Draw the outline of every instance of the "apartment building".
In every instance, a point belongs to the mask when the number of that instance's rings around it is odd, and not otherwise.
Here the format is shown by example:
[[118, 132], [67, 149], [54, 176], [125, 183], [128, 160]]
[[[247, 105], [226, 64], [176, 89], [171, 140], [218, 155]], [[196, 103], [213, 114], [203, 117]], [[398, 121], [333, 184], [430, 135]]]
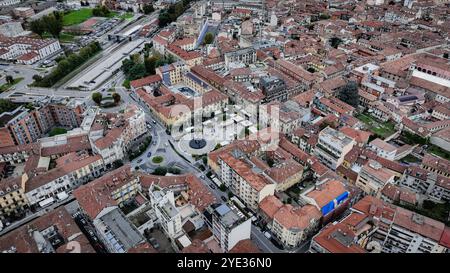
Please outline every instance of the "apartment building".
[[237, 158], [242, 155], [227, 153], [224, 153], [219, 156], [220, 171], [219, 176], [222, 182], [232, 190], [237, 196], [241, 198], [248, 207], [256, 211], [258, 207], [258, 205], [266, 196], [273, 195], [276, 187], [276, 183], [271, 183], [259, 173], [255, 173], [252, 168], [249, 164]]
[[118, 160], [122, 160], [125, 156], [125, 153], [131, 148], [133, 141], [147, 132], [145, 114], [142, 109], [134, 105], [129, 105], [122, 114], [102, 114], [96, 116], [90, 129], [89, 136], [93, 152], [100, 155], [101, 155], [104, 161], [107, 166]]
[[32, 143], [50, 131], [54, 126], [60, 126], [66, 128], [75, 128], [81, 125], [82, 118], [82, 114], [84, 111], [84, 105], [71, 100], [67, 103], [60, 103], [56, 101], [49, 101], [40, 106], [36, 109], [32, 110], [27, 109], [22, 106], [19, 107], [10, 112], [5, 112], [0, 115], [0, 147], [5, 147], [13, 145], [20, 145]]
[[207, 209], [209, 214], [211, 215], [211, 228], [214, 238], [218, 243], [223, 252], [228, 252], [239, 242], [243, 240], [250, 239], [251, 233], [251, 220], [242, 213], [238, 208], [230, 204], [225, 203], [221, 204], [213, 204]]
[[117, 169], [109, 172], [87, 184], [81, 186], [74, 190], [73, 194], [79, 204], [81, 212], [87, 215], [92, 220], [96, 219], [101, 212], [105, 209], [116, 206], [121, 207], [124, 203], [133, 199], [141, 188], [139, 177], [133, 173], [130, 165], [127, 164]]
[[273, 216], [273, 221], [271, 225], [271, 231], [275, 236], [285, 247], [290, 248], [296, 247], [304, 241], [318, 226], [322, 215], [316, 207], [312, 205], [307, 205], [300, 207], [294, 207], [288, 204], [283, 206], [277, 210]]
[[358, 175], [355, 185], [364, 191], [368, 195], [376, 196], [386, 184], [394, 183], [394, 179], [395, 175], [390, 171], [386, 169], [378, 162], [373, 160], [369, 160], [361, 169]]
[[28, 201], [26, 197], [24, 192], [25, 184], [28, 179], [27, 174], [22, 176], [12, 177], [2, 180], [0, 184], [0, 220], [4, 219], [4, 218], [21, 212], [29, 206]]
[[18, 7], [14, 9], [13, 12], [15, 15], [21, 18], [28, 18], [34, 15], [35, 15], [34, 9], [33, 9], [30, 7]]
[[450, 201], [450, 178], [426, 170], [415, 166], [412, 166], [406, 169], [398, 183], [401, 186], [407, 187], [417, 193], [422, 194], [437, 201]]
[[372, 141], [369, 143], [370, 148], [376, 152], [378, 156], [391, 160], [395, 160], [395, 159], [397, 152], [397, 147], [394, 146], [378, 138], [377, 138]]
[[146, 240], [143, 236], [126, 217], [122, 211], [116, 206], [109, 206], [101, 211], [93, 221], [94, 226], [100, 239], [108, 250], [109, 253], [125, 253], [143, 243], [146, 243]]
[[0, 6], [8, 6], [18, 4], [22, 1], [20, 0], [1, 0], [0, 2]]
[[428, 153], [427, 153], [422, 160], [422, 162], [421, 167], [426, 170], [429, 171], [434, 172], [438, 174], [446, 177], [450, 177], [450, 161], [433, 155]]
[[183, 81], [184, 75], [187, 71], [188, 69], [187, 64], [181, 61], [179, 61], [171, 64], [168, 64], [160, 67], [156, 69], [156, 73], [161, 77], [163, 83], [167, 86], [175, 85]]
[[79, 246], [79, 253], [96, 253], [86, 236], [82, 232], [70, 214], [64, 206], [61, 206], [23, 225], [0, 237], [0, 253], [69, 253], [74, 251], [73, 245]]
[[264, 95], [265, 95], [265, 99], [267, 102], [274, 101], [274, 100], [282, 102], [287, 100], [288, 99], [288, 95], [287, 88], [285, 82], [281, 79], [277, 77], [273, 76], [269, 76], [271, 77], [264, 77], [260, 79], [260, 83], [261, 89]]
[[82, 184], [95, 178], [100, 176], [105, 171], [103, 161], [100, 155], [90, 155], [86, 153], [71, 153], [56, 159], [56, 167], [52, 169], [48, 170], [49, 162], [49, 158], [40, 157], [38, 156], [33, 159], [28, 159], [28, 161], [33, 160], [36, 165], [28, 175], [29, 179], [25, 185], [25, 194], [29, 202], [30, 206], [38, 206], [38, 203], [48, 198], [55, 197], [58, 193], [65, 192], [69, 192], [78, 187]]
[[181, 214], [175, 204], [175, 199], [174, 192], [169, 189], [163, 189], [156, 185], [152, 185], [149, 190], [150, 201], [152, 205], [153, 209], [160, 224], [164, 231], [170, 238], [174, 239], [179, 237], [183, 235], [182, 223]]
[[447, 237], [450, 231], [443, 223], [402, 208], [387, 204], [376, 198], [370, 196], [366, 196], [351, 208], [356, 213], [367, 215], [371, 218], [378, 227], [371, 240], [376, 241], [380, 246], [381, 251], [387, 253], [444, 253], [450, 246], [445, 238]]
[[347, 206], [350, 196], [350, 192], [346, 188], [344, 184], [340, 181], [336, 180], [325, 179], [314, 187], [302, 193], [300, 196], [299, 202], [302, 204], [308, 204], [312, 205], [318, 209], [321, 213], [322, 217], [327, 219], [337, 214], [341, 213], [343, 209]]
[[0, 36], [0, 59], [11, 61], [15, 61], [19, 63], [26, 64], [32, 64], [49, 56], [61, 51], [61, 47], [59, 41], [55, 39], [36, 39], [22, 36], [14, 37], [10, 37]]
[[257, 57], [256, 55], [256, 51], [253, 47], [249, 47], [247, 48], [243, 48], [228, 52], [224, 54], [225, 61], [225, 65], [228, 67], [231, 63], [235, 62], [239, 63], [243, 63], [246, 65], [248, 65], [256, 62]]
[[325, 127], [319, 134], [318, 142], [314, 149], [314, 152], [323, 164], [332, 170], [336, 170], [337, 167], [342, 164], [345, 156], [352, 148], [356, 143], [355, 141], [344, 134], [330, 127]]
[[442, 223], [407, 210], [384, 202], [372, 196], [366, 196], [351, 208], [351, 213], [339, 222], [334, 222], [329, 224], [313, 237], [310, 248], [310, 252], [329, 253], [362, 253], [366, 252], [379, 253], [445, 253], [450, 245], [448, 241], [448, 237], [450, 230]]

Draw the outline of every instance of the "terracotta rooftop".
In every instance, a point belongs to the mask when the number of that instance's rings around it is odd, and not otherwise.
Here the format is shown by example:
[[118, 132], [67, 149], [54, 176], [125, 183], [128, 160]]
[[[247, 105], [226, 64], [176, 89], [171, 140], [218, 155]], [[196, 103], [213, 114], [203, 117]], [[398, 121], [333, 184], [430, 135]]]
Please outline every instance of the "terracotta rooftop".
[[342, 182], [335, 180], [330, 180], [321, 185], [317, 186], [318, 187], [314, 190], [306, 194], [307, 197], [314, 199], [317, 205], [321, 208], [342, 194], [347, 191], [342, 183]]
[[0, 252], [5, 251], [11, 251], [13, 247], [17, 253], [39, 253], [38, 246], [30, 230], [43, 232], [42, 231], [52, 226], [56, 228], [57, 232], [61, 235], [64, 240], [64, 244], [60, 246], [55, 251], [59, 253], [65, 253], [73, 250], [67, 246], [68, 241], [75, 241], [81, 244], [81, 253], [95, 253], [87, 238], [81, 231], [66, 209], [62, 206], [16, 229], [0, 237]]
[[261, 253], [262, 251], [254, 244], [252, 240], [248, 239], [246, 239], [238, 242], [229, 252], [230, 253]]
[[123, 186], [134, 180], [137, 177], [131, 173], [131, 166], [127, 164], [93, 181], [74, 190], [73, 194], [77, 200], [81, 208], [88, 214], [91, 219], [95, 219], [98, 214], [104, 209], [110, 206], [114, 206], [118, 205], [111, 194], [115, 191], [119, 189]]

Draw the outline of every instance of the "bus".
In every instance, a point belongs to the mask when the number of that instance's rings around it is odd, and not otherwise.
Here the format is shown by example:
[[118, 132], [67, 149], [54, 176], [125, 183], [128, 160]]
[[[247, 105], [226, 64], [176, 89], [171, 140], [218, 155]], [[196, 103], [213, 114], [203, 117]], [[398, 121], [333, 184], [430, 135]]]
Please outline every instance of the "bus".
[[222, 184], [222, 183], [217, 177], [213, 177], [211, 180], [220, 188]]
[[55, 199], [53, 197], [49, 197], [51, 198], [48, 198], [40, 202], [39, 201], [39, 206], [43, 208], [49, 206], [55, 202]]

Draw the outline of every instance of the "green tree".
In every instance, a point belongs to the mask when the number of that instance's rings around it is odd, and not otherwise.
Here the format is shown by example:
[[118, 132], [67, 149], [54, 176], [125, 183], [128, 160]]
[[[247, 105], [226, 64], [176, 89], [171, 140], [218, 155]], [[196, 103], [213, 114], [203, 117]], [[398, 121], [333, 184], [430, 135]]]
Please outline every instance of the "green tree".
[[450, 58], [449, 57], [449, 53], [447, 52], [443, 54], [443, 57], [446, 59]]
[[120, 102], [121, 98], [120, 94], [116, 93], [113, 93], [112, 96], [114, 100], [115, 103], [118, 104]]
[[100, 6], [96, 6], [92, 11], [92, 13], [94, 16], [101, 17], [107, 17], [109, 16], [111, 12], [107, 7], [103, 5], [98, 5]]
[[130, 70], [127, 78], [130, 80], [133, 80], [141, 78], [145, 76], [146, 74], [146, 72], [144, 64], [140, 63], [134, 65], [133, 66]]
[[205, 34], [207, 35], [205, 35], [203, 43], [206, 44], [211, 44], [213, 42], [214, 38], [214, 37], [213, 33], [209, 32], [207, 33]]
[[174, 167], [170, 167], [168, 171], [169, 173], [176, 174], [180, 174], [181, 172], [179, 168]]
[[148, 4], [144, 5], [142, 9], [144, 13], [145, 14], [149, 14], [153, 12], [154, 12], [154, 8], [152, 4]]
[[310, 67], [306, 70], [311, 73], [315, 73], [317, 71], [312, 67]]
[[33, 75], [32, 79], [37, 82], [42, 81], [42, 77], [40, 75], [36, 74], [34, 75]]
[[167, 173], [167, 168], [165, 167], [157, 167], [153, 173], [154, 175], [165, 176]]
[[5, 78], [6, 82], [11, 85], [14, 83], [14, 79], [11, 75], [7, 75]]
[[329, 41], [331, 45], [333, 48], [337, 48], [342, 42], [342, 40], [340, 38], [336, 37], [331, 37]]
[[319, 16], [319, 17], [321, 20], [325, 20], [330, 18], [330, 15], [329, 15], [325, 13], [321, 13]]
[[339, 91], [338, 98], [344, 102], [356, 108], [358, 106], [359, 102], [358, 87], [356, 83], [357, 82], [350, 81], [344, 86], [339, 89]]
[[0, 114], [4, 112], [9, 112], [17, 108], [18, 106], [18, 105], [8, 100], [2, 99], [0, 99]]
[[41, 19], [45, 27], [45, 30], [49, 33], [55, 38], [59, 38], [61, 32], [63, 28], [63, 24], [61, 19], [57, 19], [55, 15], [53, 14], [45, 16]]
[[102, 100], [102, 94], [98, 92], [94, 92], [92, 95], [92, 99], [96, 104], [100, 104]]
[[46, 27], [45, 26], [40, 19], [38, 19], [30, 22], [29, 27], [32, 32], [38, 35], [42, 38], [45, 31], [46, 31]]
[[145, 59], [144, 63], [146, 72], [150, 75], [155, 75], [156, 73], [156, 63], [158, 59], [154, 56]]

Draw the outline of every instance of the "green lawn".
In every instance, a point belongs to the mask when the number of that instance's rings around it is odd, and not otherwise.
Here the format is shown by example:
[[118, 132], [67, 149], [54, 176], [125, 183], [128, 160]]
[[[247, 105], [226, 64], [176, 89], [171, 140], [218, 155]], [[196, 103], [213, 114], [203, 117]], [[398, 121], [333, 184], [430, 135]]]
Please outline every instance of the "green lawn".
[[156, 164], [162, 163], [161, 162], [165, 159], [161, 156], [156, 156], [152, 158], [152, 162]]
[[92, 10], [93, 9], [87, 8], [82, 8], [82, 9], [69, 12], [69, 13], [64, 15], [63, 20], [63, 25], [65, 26], [69, 26], [79, 24], [83, 22], [92, 17], [93, 17]]
[[15, 78], [12, 84], [6, 83], [0, 86], [0, 93], [6, 91], [10, 88], [24, 79], [23, 77], [18, 77], [20, 78]]
[[122, 86], [128, 89], [132, 88], [131, 87], [130, 84], [130, 80], [124, 80], [124, 83], [123, 81]]
[[450, 160], [450, 153], [444, 150], [439, 147], [434, 145], [430, 145], [430, 146], [427, 150], [428, 152], [436, 155], [445, 159]]
[[[62, 42], [73, 42], [75, 35], [64, 32], [61, 32], [60, 34], [59, 41]], [[53, 36], [52, 35], [48, 33], [44, 33], [43, 36], [43, 38], [53, 38]]]
[[367, 114], [361, 114], [356, 116], [361, 121], [366, 124], [367, 128], [372, 132], [376, 134], [382, 138], [385, 138], [391, 135], [396, 131], [394, 127], [396, 125], [390, 121], [382, 123], [378, 121], [374, 118]]
[[417, 163], [421, 162], [421, 160], [417, 158], [410, 154], [408, 155], [400, 160], [403, 160], [401, 161], [412, 163]]
[[51, 137], [57, 135], [65, 134], [67, 131], [67, 130], [63, 128], [59, 128], [57, 127], [55, 128], [54, 128], [50, 131], [49, 136]]
[[132, 12], [127, 12], [119, 16], [118, 17], [118, 18], [125, 19], [130, 19], [134, 17], [132, 16], [134, 16]]

